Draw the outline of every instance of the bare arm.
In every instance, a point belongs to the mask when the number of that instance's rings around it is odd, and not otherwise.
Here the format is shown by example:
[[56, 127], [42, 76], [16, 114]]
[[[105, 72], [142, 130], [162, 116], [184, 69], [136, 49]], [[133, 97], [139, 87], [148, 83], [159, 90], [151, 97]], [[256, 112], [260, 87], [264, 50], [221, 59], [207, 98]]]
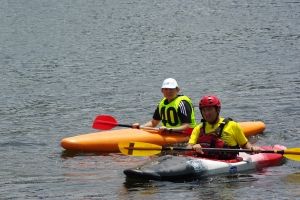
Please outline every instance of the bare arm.
[[192, 148], [193, 144], [189, 143], [188, 143], [186, 147], [187, 148]]
[[187, 148], [192, 148], [193, 149], [198, 153], [203, 154], [204, 152], [203, 153], [202, 148], [200, 144], [194, 144], [188, 143]]
[[243, 149], [248, 149], [252, 150], [254, 154], [260, 153], [261, 151], [260, 147], [256, 146], [252, 146], [252, 144], [248, 142], [246, 144], [242, 145], [239, 146]]
[[156, 127], [160, 122], [160, 120], [158, 120], [152, 119], [152, 120], [142, 125], [142, 126], [149, 127]]
[[[181, 126], [172, 128], [168, 128], [170, 129], [178, 131], [183, 131], [189, 128], [190, 128], [190, 124], [188, 123], [183, 123]], [[166, 127], [164, 126], [159, 127], [162, 129], [166, 129]]]
[[158, 120], [152, 119], [152, 120], [145, 123], [146, 124], [141, 125], [138, 123], [136, 123], [132, 124], [133, 129], [134, 128], [137, 128], [141, 126], [148, 127], [155, 127], [159, 124], [160, 120]]

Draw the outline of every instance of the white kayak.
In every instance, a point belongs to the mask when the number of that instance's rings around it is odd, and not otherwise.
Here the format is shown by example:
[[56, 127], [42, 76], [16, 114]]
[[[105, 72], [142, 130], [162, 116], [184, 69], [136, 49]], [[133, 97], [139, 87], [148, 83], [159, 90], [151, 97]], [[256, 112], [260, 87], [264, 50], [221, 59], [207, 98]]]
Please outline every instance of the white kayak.
[[[131, 169], [125, 169], [124, 173], [128, 178], [133, 178], [162, 181], [177, 181], [193, 179], [198, 179], [205, 176], [220, 174], [231, 174], [248, 170], [261, 169], [267, 167], [276, 166], [280, 164], [284, 158], [282, 154], [268, 153], [261, 153], [253, 155], [248, 154], [240, 151], [238, 158], [233, 160], [219, 160], [203, 158], [192, 156], [188, 156], [182, 155], [178, 156], [168, 155], [157, 158], [151, 161]], [[266, 150], [284, 150], [287, 148], [279, 144], [273, 147], [261, 146], [261, 149]]]

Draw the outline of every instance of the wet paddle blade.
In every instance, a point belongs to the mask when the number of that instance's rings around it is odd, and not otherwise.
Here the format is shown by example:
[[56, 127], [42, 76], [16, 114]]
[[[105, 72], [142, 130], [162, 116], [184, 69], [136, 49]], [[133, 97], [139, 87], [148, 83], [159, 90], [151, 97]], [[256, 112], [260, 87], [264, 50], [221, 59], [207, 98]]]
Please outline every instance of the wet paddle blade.
[[300, 155], [288, 154], [283, 154], [284, 157], [295, 161], [300, 161]]
[[118, 126], [118, 122], [116, 121], [114, 117], [106, 115], [99, 115], [101, 116], [97, 116], [93, 123], [92, 128], [96, 129], [105, 130], [109, 130], [117, 126]]
[[119, 149], [124, 155], [135, 156], [149, 156], [157, 154], [161, 152], [162, 151], [162, 147], [158, 145], [148, 143], [136, 142], [120, 142], [118, 145]]
[[296, 161], [300, 161], [300, 148], [292, 148], [284, 150], [284, 152], [283, 156], [289, 159]]

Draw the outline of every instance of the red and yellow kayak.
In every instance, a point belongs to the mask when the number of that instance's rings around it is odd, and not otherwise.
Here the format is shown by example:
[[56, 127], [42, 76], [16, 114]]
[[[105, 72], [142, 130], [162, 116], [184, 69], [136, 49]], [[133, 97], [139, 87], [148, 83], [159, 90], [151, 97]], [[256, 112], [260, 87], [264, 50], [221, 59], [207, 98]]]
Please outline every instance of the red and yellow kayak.
[[[126, 128], [125, 129], [121, 129], [99, 132], [92, 133], [75, 136], [66, 138], [61, 140], [61, 145], [64, 149], [68, 150], [85, 151], [100, 151], [115, 152], [119, 152], [118, 143], [121, 142], [145, 142], [165, 146], [170, 144], [188, 142], [189, 136], [184, 134], [172, 133], [168, 133], [158, 134], [156, 130], [146, 130]], [[266, 126], [263, 122], [259, 121], [251, 121], [247, 122], [237, 122], [242, 128], [244, 132], [247, 137], [255, 135], [261, 133], [265, 130]]]

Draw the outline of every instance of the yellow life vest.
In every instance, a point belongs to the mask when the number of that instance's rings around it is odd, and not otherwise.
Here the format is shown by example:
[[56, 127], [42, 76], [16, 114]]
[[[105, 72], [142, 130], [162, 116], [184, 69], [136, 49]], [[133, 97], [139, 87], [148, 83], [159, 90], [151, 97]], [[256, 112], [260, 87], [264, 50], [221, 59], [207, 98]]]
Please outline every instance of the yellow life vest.
[[182, 123], [178, 115], [179, 103], [183, 100], [187, 101], [190, 105], [191, 107], [191, 120], [190, 127], [193, 128], [196, 126], [196, 122], [194, 112], [194, 108], [191, 100], [186, 96], [182, 95], [183, 96], [179, 96], [174, 100], [168, 104], [166, 106], [164, 102], [165, 102], [166, 98], [163, 98], [159, 104], [159, 111], [162, 121], [162, 125], [168, 127], [166, 128], [178, 127], [182, 125]]

